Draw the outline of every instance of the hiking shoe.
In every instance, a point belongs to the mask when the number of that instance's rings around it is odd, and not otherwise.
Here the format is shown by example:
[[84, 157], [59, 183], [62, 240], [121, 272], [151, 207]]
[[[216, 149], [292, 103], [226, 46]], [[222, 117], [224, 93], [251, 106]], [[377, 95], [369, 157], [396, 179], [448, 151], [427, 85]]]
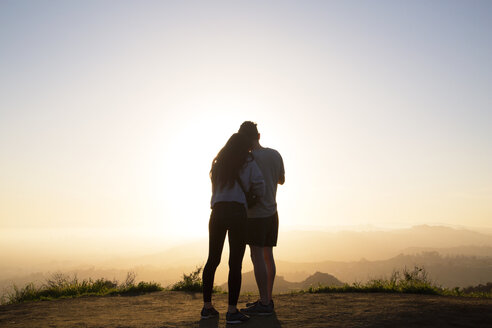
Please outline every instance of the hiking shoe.
[[246, 308], [247, 309], [241, 309], [242, 312], [249, 315], [263, 315], [261, 316], [269, 315], [273, 314], [273, 307], [271, 303], [268, 305], [264, 305], [260, 303], [262, 302], [257, 302], [256, 304]]
[[227, 312], [226, 315], [226, 323], [229, 324], [236, 324], [244, 322], [250, 319], [249, 316], [245, 315], [239, 311], [237, 311], [234, 313]]
[[203, 319], [207, 319], [215, 317], [219, 315], [219, 313], [216, 309], [212, 307], [213, 308], [206, 309], [208, 308], [202, 308], [201, 313], [201, 318]]
[[[246, 303], [246, 307], [250, 307], [259, 303], [260, 301], [261, 300], [257, 300], [257, 301]], [[274, 301], [272, 300], [271, 299], [269, 304], [272, 308], [273, 310], [274, 308]]]
[[257, 300], [253, 302], [250, 302], [246, 303], [246, 307], [250, 307], [259, 303], [260, 301], [261, 300]]

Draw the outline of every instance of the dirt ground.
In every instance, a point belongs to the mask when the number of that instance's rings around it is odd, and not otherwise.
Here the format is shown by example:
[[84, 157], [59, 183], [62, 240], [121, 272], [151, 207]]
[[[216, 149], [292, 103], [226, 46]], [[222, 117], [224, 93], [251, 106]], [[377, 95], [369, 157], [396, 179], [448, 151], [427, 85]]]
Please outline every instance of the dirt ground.
[[[481, 299], [435, 296], [391, 294], [360, 294], [356, 293], [332, 294], [288, 294], [274, 295], [276, 311], [274, 315], [267, 317], [254, 317], [246, 323], [235, 325], [225, 325], [225, 312], [227, 308], [227, 294], [214, 295], [214, 303], [220, 314], [219, 319], [200, 320], [199, 313], [202, 305], [201, 294], [165, 291], [138, 296], [94, 297], [37, 302], [0, 306], [0, 327], [18, 328], [23, 327], [41, 327], [142, 328], [198, 327], [202, 328], [233, 327], [277, 328], [300, 327], [480, 327], [492, 327], [492, 299]], [[241, 295], [239, 306], [244, 306], [245, 302], [254, 300], [258, 297], [254, 295]]]

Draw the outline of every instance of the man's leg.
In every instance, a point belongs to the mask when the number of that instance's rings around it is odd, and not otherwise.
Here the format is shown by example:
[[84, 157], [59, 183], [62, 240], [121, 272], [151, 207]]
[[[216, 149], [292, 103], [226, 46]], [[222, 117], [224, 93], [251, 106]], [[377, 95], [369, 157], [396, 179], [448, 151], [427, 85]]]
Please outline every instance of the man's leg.
[[268, 277], [267, 268], [264, 257], [263, 252], [264, 254], [264, 247], [250, 245], [251, 255], [252, 260], [254, 267], [255, 278], [256, 280], [260, 296], [260, 300], [263, 305], [268, 305], [270, 300], [268, 297]]
[[263, 256], [267, 270], [268, 299], [269, 303], [272, 299], [273, 287], [276, 274], [276, 267], [274, 258], [273, 253], [273, 246], [277, 245], [279, 223], [278, 216], [277, 212], [271, 216], [267, 218], [267, 222], [268, 226], [266, 239], [265, 246], [263, 249]]
[[267, 274], [267, 288], [268, 302], [273, 299], [272, 298], [274, 281], [276, 274], [276, 267], [273, 254], [273, 247], [263, 247], [263, 256], [266, 268]]

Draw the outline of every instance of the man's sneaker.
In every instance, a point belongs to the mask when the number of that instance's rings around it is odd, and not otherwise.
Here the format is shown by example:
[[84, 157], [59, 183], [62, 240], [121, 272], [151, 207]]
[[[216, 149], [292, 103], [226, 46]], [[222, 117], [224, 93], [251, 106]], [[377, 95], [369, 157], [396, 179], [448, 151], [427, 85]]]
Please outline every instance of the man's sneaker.
[[270, 304], [268, 305], [264, 305], [260, 303], [262, 302], [257, 302], [256, 304], [246, 308], [247, 309], [241, 309], [242, 312], [249, 315], [269, 315], [273, 314], [273, 307], [270, 302]]
[[[259, 300], [256, 301], [248, 303], [246, 303], [246, 307], [250, 307], [259, 303], [261, 301]], [[272, 300], [271, 299], [269, 305], [270, 305], [273, 310], [274, 308], [274, 301]]]
[[203, 319], [207, 319], [215, 317], [219, 315], [219, 313], [216, 309], [212, 307], [213, 308], [206, 309], [208, 308], [202, 308], [201, 314], [201, 318]]
[[239, 311], [237, 311], [234, 313], [227, 312], [226, 315], [226, 323], [229, 324], [236, 324], [244, 322], [250, 319], [249, 316], [245, 315]]

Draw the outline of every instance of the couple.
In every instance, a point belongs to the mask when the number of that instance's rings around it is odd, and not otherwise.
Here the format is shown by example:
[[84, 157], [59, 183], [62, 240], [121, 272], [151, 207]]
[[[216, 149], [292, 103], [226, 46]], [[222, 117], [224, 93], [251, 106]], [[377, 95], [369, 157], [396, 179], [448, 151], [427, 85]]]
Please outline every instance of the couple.
[[[278, 217], [275, 198], [278, 184], [283, 184], [285, 179], [284, 168], [282, 158], [276, 150], [262, 147], [259, 143], [260, 135], [254, 122], [246, 121], [240, 127], [238, 133], [233, 134], [213, 160], [210, 174], [212, 185], [211, 214], [209, 224], [209, 252], [208, 259], [203, 271], [203, 294], [204, 306], [200, 314], [203, 319], [215, 317], [219, 314], [211, 302], [215, 271], [220, 262], [225, 237], [228, 233], [230, 254], [229, 258], [228, 294], [229, 303], [225, 322], [232, 324], [247, 321], [250, 315], [266, 315], [273, 314], [272, 290], [276, 271], [273, 255], [273, 246], [276, 246], [278, 231]], [[247, 243], [250, 247], [255, 276], [261, 298], [253, 303], [247, 303], [245, 309], [238, 310], [237, 306], [241, 285], [241, 269]], [[255, 194], [258, 199], [257, 203], [248, 207], [247, 194]]]

